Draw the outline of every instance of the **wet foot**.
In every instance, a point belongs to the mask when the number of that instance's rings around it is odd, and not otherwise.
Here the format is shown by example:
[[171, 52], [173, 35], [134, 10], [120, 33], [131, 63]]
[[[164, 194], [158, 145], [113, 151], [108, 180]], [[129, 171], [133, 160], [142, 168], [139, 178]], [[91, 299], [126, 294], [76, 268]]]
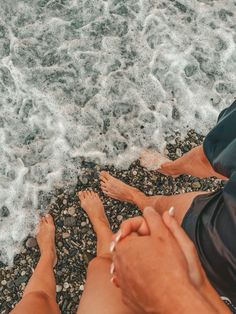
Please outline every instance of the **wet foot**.
[[40, 221], [38, 227], [38, 231], [36, 237], [41, 254], [42, 255], [46, 256], [52, 259], [53, 265], [54, 266], [56, 265], [57, 259], [55, 241], [55, 227], [52, 216], [50, 214], [46, 214], [48, 215], [43, 216]]
[[140, 198], [145, 198], [145, 195], [137, 189], [133, 187], [128, 185], [121, 181], [111, 176], [108, 172], [102, 171], [100, 174], [101, 187], [104, 194], [105, 194], [112, 198], [117, 200], [130, 202], [138, 205], [139, 207], [138, 201], [139, 203]]
[[145, 168], [149, 170], [154, 170], [165, 175], [169, 176], [178, 177], [178, 176], [172, 166], [173, 161], [170, 160], [164, 156], [157, 152], [152, 150], [144, 150], [140, 156], [140, 165]]
[[81, 191], [77, 193], [78, 198], [79, 197], [81, 204], [81, 206], [87, 214], [95, 230], [97, 225], [98, 224], [102, 223], [104, 224], [108, 227], [109, 227], [109, 223], [108, 221], [105, 213], [103, 204], [99, 197], [97, 193], [90, 191]]

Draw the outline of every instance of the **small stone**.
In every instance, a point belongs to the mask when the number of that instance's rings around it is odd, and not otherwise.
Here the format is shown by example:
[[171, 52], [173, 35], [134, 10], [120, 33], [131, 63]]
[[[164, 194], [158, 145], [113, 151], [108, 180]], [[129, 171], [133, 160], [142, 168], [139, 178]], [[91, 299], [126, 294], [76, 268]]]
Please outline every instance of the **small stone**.
[[68, 227], [71, 227], [76, 225], [76, 219], [73, 217], [66, 217], [64, 220], [64, 225]]
[[63, 286], [65, 288], [63, 289], [68, 289], [70, 285], [69, 284], [68, 282], [65, 282]]
[[18, 286], [27, 281], [28, 279], [29, 278], [25, 275], [23, 276], [21, 276], [17, 278], [14, 282], [16, 286]]
[[26, 241], [26, 247], [28, 248], [32, 248], [37, 246], [37, 242], [35, 238], [32, 237], [30, 238]]
[[56, 292], [58, 293], [62, 290], [62, 286], [60, 285], [56, 285]]
[[67, 204], [67, 200], [65, 198], [63, 201], [64, 206], [65, 205]]
[[123, 220], [123, 216], [122, 215], [118, 215], [117, 218], [118, 221], [122, 221]]
[[75, 214], [75, 208], [72, 206], [73, 207], [69, 207], [68, 210], [68, 214], [72, 216]]
[[86, 222], [81, 222], [81, 227], [84, 227], [88, 224]]
[[62, 238], [65, 239], [69, 238], [70, 236], [70, 234], [65, 232], [63, 233], [62, 234]]
[[192, 183], [192, 188], [195, 189], [200, 189], [201, 187], [201, 183], [197, 181]]
[[0, 208], [0, 216], [3, 217], [8, 217], [10, 213], [9, 209], [5, 206], [2, 206], [1, 210]]
[[79, 179], [82, 184], [85, 185], [88, 183], [88, 179], [84, 176], [80, 175], [82, 176], [79, 176]]
[[80, 285], [79, 290], [82, 291], [84, 290], [84, 286], [82, 285]]
[[2, 280], [1, 283], [1, 285], [5, 286], [7, 283], [7, 281], [6, 280]]
[[179, 158], [180, 157], [182, 156], [182, 152], [180, 148], [177, 148], [176, 150], [176, 154]]
[[63, 245], [63, 243], [59, 241], [57, 244], [57, 246], [61, 248]]
[[134, 177], [135, 176], [136, 176], [138, 172], [135, 170], [133, 172]]

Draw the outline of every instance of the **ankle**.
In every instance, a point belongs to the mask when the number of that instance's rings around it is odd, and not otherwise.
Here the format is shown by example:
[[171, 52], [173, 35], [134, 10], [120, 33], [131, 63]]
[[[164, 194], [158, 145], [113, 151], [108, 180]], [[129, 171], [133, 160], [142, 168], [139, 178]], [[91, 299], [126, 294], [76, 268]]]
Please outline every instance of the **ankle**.
[[39, 258], [48, 259], [46, 260], [50, 261], [54, 262], [56, 255], [55, 250], [52, 248], [48, 248], [45, 250], [41, 250], [41, 257]]
[[105, 218], [101, 217], [97, 217], [93, 219], [92, 223], [94, 231], [97, 232], [99, 230], [103, 229], [103, 228], [107, 229], [108, 227], [110, 230], [110, 226], [108, 220], [104, 217]]
[[182, 171], [180, 171], [180, 168], [176, 161], [169, 161], [171, 162], [167, 162], [161, 165], [160, 169], [166, 172], [171, 175], [181, 175], [182, 173]]
[[149, 200], [148, 196], [147, 196], [142, 192], [138, 190], [137, 190], [135, 194], [133, 195], [133, 199], [132, 203], [139, 207], [139, 209], [143, 210], [147, 205], [148, 207], [147, 203], [148, 205], [148, 198]]

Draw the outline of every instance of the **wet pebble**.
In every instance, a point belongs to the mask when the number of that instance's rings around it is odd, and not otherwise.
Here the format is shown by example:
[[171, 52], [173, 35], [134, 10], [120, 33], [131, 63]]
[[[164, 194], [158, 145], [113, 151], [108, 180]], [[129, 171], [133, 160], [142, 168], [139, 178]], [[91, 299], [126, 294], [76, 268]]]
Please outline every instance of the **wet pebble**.
[[32, 238], [28, 238], [28, 240], [26, 242], [26, 247], [28, 248], [32, 248], [37, 246], [37, 240], [35, 238], [31, 237]]

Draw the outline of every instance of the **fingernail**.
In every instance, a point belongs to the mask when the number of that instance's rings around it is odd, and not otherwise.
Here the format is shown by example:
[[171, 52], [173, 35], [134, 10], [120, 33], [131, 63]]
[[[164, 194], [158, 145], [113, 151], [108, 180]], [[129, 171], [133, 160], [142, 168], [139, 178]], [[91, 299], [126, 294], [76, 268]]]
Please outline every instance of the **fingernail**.
[[114, 262], [113, 264], [112, 262], [110, 269], [110, 274], [113, 275], [115, 268]]
[[111, 283], [114, 284], [114, 278], [113, 276], [110, 280]]
[[110, 245], [110, 253], [113, 253], [116, 245], [116, 242], [112, 241]]
[[49, 218], [50, 215], [48, 213], [44, 216], [47, 218]]
[[173, 217], [174, 217], [174, 207], [172, 206], [168, 211], [169, 215]]
[[119, 230], [116, 235], [115, 239], [113, 240], [117, 243], [118, 243], [122, 235], [122, 232], [123, 231]]

